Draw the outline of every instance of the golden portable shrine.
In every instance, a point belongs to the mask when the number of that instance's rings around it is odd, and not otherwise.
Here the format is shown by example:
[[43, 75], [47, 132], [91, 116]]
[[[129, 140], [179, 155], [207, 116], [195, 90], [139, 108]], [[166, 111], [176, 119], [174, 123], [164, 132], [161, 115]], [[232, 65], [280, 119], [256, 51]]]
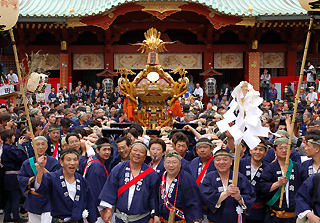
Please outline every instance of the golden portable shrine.
[[[184, 75], [188, 72], [183, 67], [179, 67], [169, 72], [172, 73], [179, 73], [180, 77], [178, 81], [174, 81], [170, 74], [164, 71], [159, 63], [158, 57], [158, 53], [166, 51], [165, 44], [172, 44], [172, 42], [163, 42], [160, 38], [161, 33], [152, 27], [151, 29], [144, 33], [146, 39], [142, 43], [134, 44], [135, 45], [140, 45], [141, 53], [148, 53], [148, 57], [147, 64], [144, 69], [136, 76], [132, 82], [129, 81], [128, 76], [130, 74], [136, 74], [133, 72], [125, 68], [118, 70], [121, 75], [118, 81], [118, 83], [120, 90], [129, 100], [127, 108], [129, 120], [134, 121], [150, 129], [153, 129], [157, 126], [172, 126], [172, 116], [182, 116], [179, 99], [188, 89], [189, 79]], [[169, 97], [173, 97], [170, 101], [170, 107], [168, 110], [165, 106], [165, 100]], [[142, 108], [138, 111], [138, 97], [142, 100], [141, 104]]]

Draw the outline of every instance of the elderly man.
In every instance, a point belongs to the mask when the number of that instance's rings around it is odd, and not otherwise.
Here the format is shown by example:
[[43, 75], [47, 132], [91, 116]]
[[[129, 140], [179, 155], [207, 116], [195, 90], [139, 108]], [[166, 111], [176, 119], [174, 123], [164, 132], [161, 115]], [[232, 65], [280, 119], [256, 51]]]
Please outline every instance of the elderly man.
[[[294, 198], [297, 192], [301, 185], [307, 178], [307, 173], [299, 163], [293, 162], [290, 158], [290, 162], [286, 173], [284, 174], [285, 163], [288, 147], [288, 138], [277, 138], [274, 143], [274, 149], [277, 159], [273, 162], [267, 165], [262, 172], [260, 180], [259, 191], [269, 207], [265, 218], [265, 222], [276, 223], [280, 222], [287, 223], [295, 223], [294, 213], [296, 204]], [[279, 208], [280, 193], [283, 186], [285, 187], [283, 200], [283, 204], [281, 208]]]
[[153, 219], [152, 215], [154, 214], [156, 206], [155, 207], [156, 192], [155, 183], [158, 177], [157, 173], [155, 172], [153, 168], [144, 163], [147, 153], [148, 148], [144, 143], [137, 141], [131, 146], [130, 160], [117, 165], [113, 168], [100, 194], [99, 199], [101, 200], [99, 208], [102, 219], [106, 222], [110, 222], [112, 218], [112, 211], [111, 213], [112, 206], [115, 206], [116, 223], [128, 222], [143, 223], [152, 223]]
[[250, 213], [251, 207], [256, 198], [254, 190], [250, 183], [245, 176], [239, 173], [238, 180], [238, 184], [236, 187], [232, 182], [233, 173], [231, 170], [232, 161], [233, 161], [231, 153], [224, 149], [219, 149], [214, 155], [214, 163], [217, 170], [207, 174], [203, 181], [199, 186], [200, 192], [208, 210], [208, 217], [209, 221], [218, 222], [238, 222], [239, 219], [242, 219], [242, 212], [246, 214]]
[[165, 157], [164, 166], [166, 170], [158, 180], [157, 183], [158, 192], [156, 214], [159, 217], [155, 217], [155, 223], [166, 222], [169, 220], [172, 211], [175, 213], [174, 218], [175, 222], [183, 221], [188, 222], [192, 222], [199, 223], [203, 217], [200, 197], [198, 188], [194, 180], [190, 174], [181, 169], [181, 156], [174, 152], [166, 152]]
[[[35, 164], [37, 161], [35, 157], [31, 157], [24, 162], [19, 172], [18, 176], [18, 180], [21, 191], [25, 194], [26, 198], [24, 205], [24, 207], [28, 212], [29, 223], [44, 223], [51, 222], [51, 215], [50, 213], [51, 209], [49, 200], [47, 196], [36, 194], [32, 186], [35, 176], [38, 172]], [[59, 161], [54, 158], [47, 155], [46, 151], [48, 147], [47, 140], [44, 136], [39, 136], [34, 139], [35, 143], [35, 147], [37, 151], [38, 157], [45, 156], [47, 157], [47, 162], [45, 166], [45, 173], [49, 172], [53, 172], [61, 168]]]
[[59, 222], [82, 222], [83, 220], [92, 223], [97, 220], [97, 213], [96, 208], [89, 184], [85, 178], [81, 175], [75, 172], [79, 163], [79, 159], [80, 155], [76, 149], [68, 148], [61, 153], [60, 162], [62, 168], [57, 171], [44, 174], [47, 161], [47, 156], [42, 156], [38, 158], [38, 172], [36, 176], [35, 185], [36, 193], [38, 193], [49, 198], [51, 209], [51, 213], [54, 223]]

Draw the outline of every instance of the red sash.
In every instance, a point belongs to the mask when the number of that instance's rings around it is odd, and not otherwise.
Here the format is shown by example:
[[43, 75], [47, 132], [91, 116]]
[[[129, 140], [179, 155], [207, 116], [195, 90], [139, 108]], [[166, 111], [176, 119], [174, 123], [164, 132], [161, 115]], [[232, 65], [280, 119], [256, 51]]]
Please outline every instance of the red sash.
[[197, 181], [196, 179], [197, 186], [198, 184], [198, 187], [201, 182], [203, 178], [205, 173], [206, 173], [206, 171], [208, 168], [210, 164], [213, 159], [213, 155], [208, 162], [206, 164], [198, 176]]
[[59, 158], [57, 156], [59, 144], [59, 140], [58, 140], [55, 146], [55, 147], [52, 157], [57, 158], [55, 159]]
[[109, 174], [105, 166], [101, 161], [97, 159], [91, 159], [93, 158], [89, 159], [84, 169], [84, 176], [86, 173], [86, 171], [89, 166], [90, 166], [93, 161], [98, 161], [100, 164], [101, 162], [101, 164], [104, 168], [108, 178], [109, 176]]
[[155, 170], [151, 167], [150, 167], [148, 168], [144, 171], [138, 175], [128, 182], [118, 189], [117, 196], [118, 197], [124, 192], [128, 189], [134, 184], [135, 184], [142, 179]]

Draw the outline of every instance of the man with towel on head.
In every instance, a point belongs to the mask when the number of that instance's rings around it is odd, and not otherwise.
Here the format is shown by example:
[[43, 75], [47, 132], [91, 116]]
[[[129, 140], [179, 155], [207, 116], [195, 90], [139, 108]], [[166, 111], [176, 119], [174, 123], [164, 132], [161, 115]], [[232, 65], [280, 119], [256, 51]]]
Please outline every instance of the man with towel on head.
[[175, 222], [191, 222], [198, 223], [202, 221], [203, 216], [200, 196], [198, 187], [193, 178], [189, 173], [181, 169], [181, 157], [178, 153], [167, 151], [165, 157], [164, 166], [166, 170], [158, 180], [157, 183], [157, 189], [158, 193], [156, 197], [158, 198], [157, 201], [155, 223], [160, 223], [160, 221], [166, 223], [169, 221], [171, 215]]
[[[32, 187], [37, 172], [36, 164], [37, 162], [35, 157], [32, 157], [24, 161], [18, 175], [18, 180], [22, 193], [25, 193], [26, 199], [24, 203], [24, 207], [28, 212], [29, 223], [44, 223], [51, 222], [51, 216], [50, 212], [51, 210], [49, 198], [46, 196], [37, 194]], [[47, 140], [44, 136], [39, 136], [34, 139], [35, 145], [34, 145], [38, 154], [38, 157], [45, 156], [47, 157], [47, 162], [45, 166], [45, 173], [49, 172], [53, 172], [61, 168], [59, 161], [52, 157], [47, 155], [46, 152], [48, 145]]]
[[121, 163], [113, 168], [100, 194], [99, 199], [101, 200], [99, 208], [100, 214], [102, 218], [105, 222], [110, 222], [112, 218], [112, 207], [115, 206], [116, 223], [128, 222], [141, 223], [153, 222], [153, 214], [155, 213], [156, 191], [155, 183], [158, 177], [157, 173], [155, 172], [153, 168], [144, 163], [147, 153], [148, 148], [145, 144], [137, 140], [131, 147], [130, 160]]
[[[280, 222], [289, 223], [295, 223], [295, 208], [296, 204], [294, 198], [297, 192], [301, 185], [307, 178], [307, 172], [303, 168], [301, 164], [295, 162], [290, 159], [289, 165], [286, 173], [284, 173], [285, 164], [288, 147], [288, 138], [277, 138], [274, 143], [274, 151], [277, 158], [275, 161], [267, 165], [262, 172], [260, 179], [260, 184], [258, 189], [262, 197], [265, 201], [268, 207], [267, 209], [267, 213], [265, 218], [265, 222], [276, 223]], [[280, 199], [281, 189], [283, 186], [285, 187], [283, 197], [283, 204], [281, 208], [279, 208], [279, 203]]]
[[207, 207], [208, 218], [209, 222], [214, 222], [218, 223], [223, 222], [242, 222], [243, 217], [243, 213], [247, 215], [250, 213], [252, 205], [256, 199], [254, 190], [247, 178], [239, 172], [237, 187], [232, 182], [233, 172], [231, 169], [233, 159], [231, 153], [224, 149], [219, 149], [214, 155], [214, 163], [217, 171], [208, 172], [200, 185], [199, 184], [200, 193]]
[[94, 200], [88, 181], [83, 176], [76, 172], [79, 161], [80, 154], [75, 148], [68, 148], [61, 151], [60, 162], [62, 168], [54, 172], [46, 173], [45, 167], [48, 159], [45, 155], [38, 158], [38, 172], [36, 176], [35, 185], [36, 193], [40, 194], [49, 198], [51, 209], [52, 221], [53, 223], [66, 222], [76, 223], [85, 222], [94, 223], [97, 219], [97, 208], [94, 202]]

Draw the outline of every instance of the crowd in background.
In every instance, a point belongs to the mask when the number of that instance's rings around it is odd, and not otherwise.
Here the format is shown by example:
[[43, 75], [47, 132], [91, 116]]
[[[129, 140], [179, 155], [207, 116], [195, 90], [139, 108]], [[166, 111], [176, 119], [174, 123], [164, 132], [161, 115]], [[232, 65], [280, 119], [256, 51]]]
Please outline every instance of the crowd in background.
[[[215, 123], [221, 120], [228, 109], [232, 98], [231, 94], [233, 89], [228, 83], [224, 84], [220, 90], [207, 104], [203, 103], [204, 93], [202, 88], [198, 82], [194, 90], [180, 98], [181, 109], [184, 115], [180, 117], [174, 117], [173, 123], [182, 123], [183, 130], [176, 129], [171, 131], [158, 126], [156, 130], [160, 133], [153, 135], [147, 135], [145, 130], [139, 125], [128, 121], [124, 106], [126, 98], [116, 86], [113, 94], [108, 94], [101, 89], [100, 82], [94, 88], [83, 85], [80, 80], [77, 87], [69, 93], [64, 86], [57, 91], [53, 88], [47, 99], [47, 105], [37, 99], [28, 105], [34, 137], [44, 137], [47, 144], [45, 154], [58, 160], [65, 149], [72, 148], [78, 151], [81, 156], [77, 171], [82, 175], [90, 156], [102, 157], [99, 150], [95, 150], [97, 141], [106, 138], [113, 148], [103, 159], [103, 164], [109, 173], [120, 163], [130, 160], [130, 147], [135, 142], [143, 142], [149, 149], [144, 162], [152, 166], [157, 170], [165, 152], [174, 151], [181, 159], [181, 169], [189, 173], [195, 181], [210, 157], [214, 156], [214, 166], [210, 171], [218, 171], [221, 177], [222, 170], [220, 164], [224, 162], [221, 157], [226, 156], [226, 163], [235, 150], [234, 140], [229, 132], [220, 132]], [[270, 129], [269, 136], [261, 139], [260, 145], [251, 151], [244, 141], [241, 145], [241, 152], [240, 171], [243, 175], [239, 184], [240, 193], [247, 193], [240, 196], [240, 200], [231, 193], [226, 198], [230, 205], [235, 207], [239, 204], [247, 214], [245, 218], [246, 222], [294, 222], [295, 215], [296, 205], [294, 198], [303, 182], [314, 173], [319, 172], [320, 162], [320, 104], [312, 86], [308, 88], [309, 93], [300, 92], [300, 97], [297, 116], [293, 128], [293, 133], [291, 159], [294, 162], [292, 176], [285, 192], [291, 194], [285, 198], [286, 203], [282, 209], [277, 208], [278, 201], [273, 204], [267, 204], [279, 187], [286, 185], [288, 179], [282, 177], [281, 172], [288, 143], [289, 134], [292, 129], [293, 104], [290, 95], [282, 100], [277, 100], [277, 95], [273, 83], [268, 92], [263, 92], [265, 99], [259, 108], [262, 110], [261, 125]], [[12, 218], [21, 222], [26, 221], [25, 217], [20, 219], [21, 214], [26, 215], [26, 211], [19, 207], [19, 203], [24, 203], [26, 191], [22, 191], [16, 176], [24, 162], [35, 155], [24, 107], [15, 107], [2, 105], [0, 109], [1, 164], [1, 187], [0, 208], [5, 210], [5, 218], [8, 222]], [[208, 211], [214, 209], [217, 202], [213, 205], [210, 200], [208, 190], [217, 182], [208, 182], [205, 177], [209, 172], [209, 168], [204, 176], [203, 184], [194, 193], [199, 193], [202, 205], [207, 206], [207, 210], [201, 210], [196, 216], [201, 212], [207, 213], [204, 218], [217, 222], [218, 214], [212, 216]], [[103, 133], [103, 129], [110, 129], [110, 123], [131, 123], [131, 126], [125, 129], [120, 133]], [[152, 144], [160, 144], [163, 151], [155, 155], [152, 149]], [[253, 190], [248, 192], [242, 192], [243, 187], [249, 187]], [[225, 188], [212, 189], [220, 192], [229, 190]], [[199, 145], [208, 145], [210, 149], [205, 150]], [[287, 217], [280, 215], [281, 211], [288, 213]], [[252, 201], [245, 196], [249, 195], [256, 200]], [[220, 210], [228, 210], [227, 206], [222, 206]], [[237, 213], [233, 210], [229, 211], [231, 216]], [[213, 156], [218, 151], [224, 155]], [[209, 141], [198, 144], [204, 138]], [[197, 123], [196, 127], [191, 127], [193, 123]], [[163, 174], [164, 169], [158, 170]], [[155, 138], [160, 141], [154, 142]]]

